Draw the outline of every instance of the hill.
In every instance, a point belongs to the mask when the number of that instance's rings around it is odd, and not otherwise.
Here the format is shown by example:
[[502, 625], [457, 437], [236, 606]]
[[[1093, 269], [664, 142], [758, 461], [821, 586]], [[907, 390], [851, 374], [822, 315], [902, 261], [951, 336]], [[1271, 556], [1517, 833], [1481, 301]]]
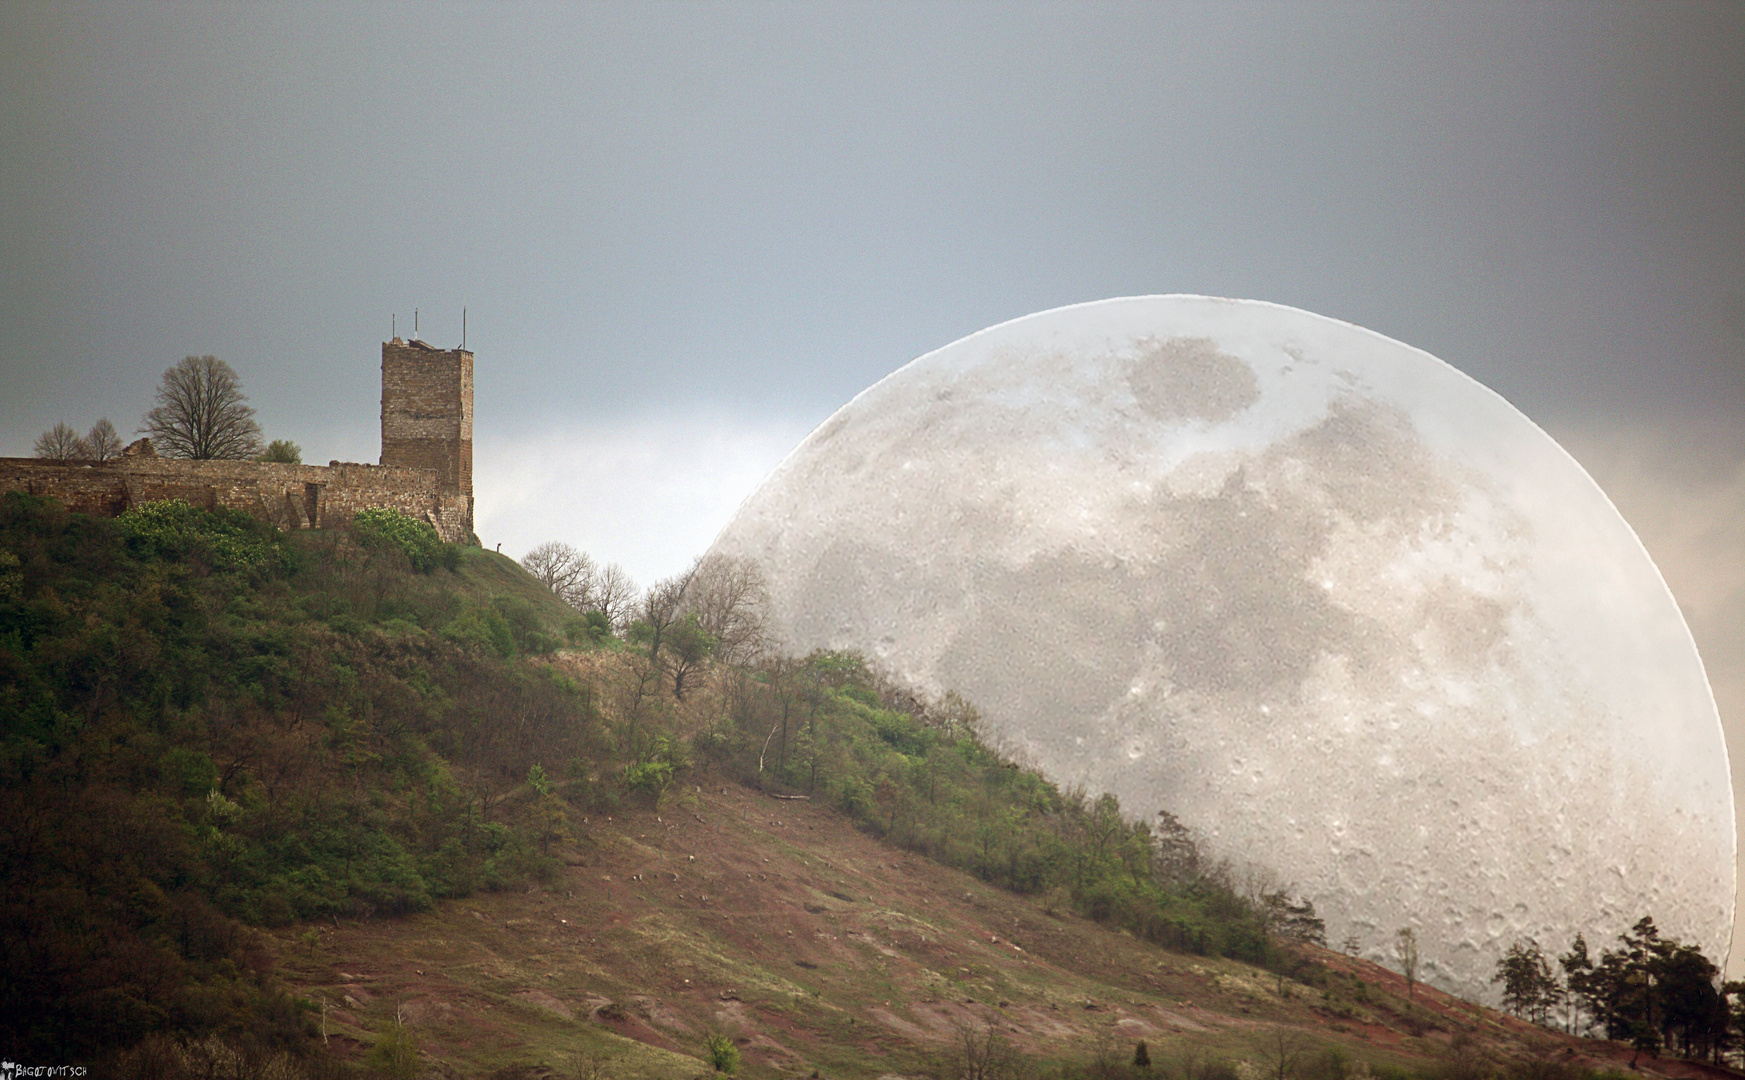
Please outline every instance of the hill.
[[[299, 992], [328, 1003], [328, 1038], [358, 1056], [401, 1015], [436, 1076], [578, 1076], [596, 1059], [619, 1077], [691, 1077], [707, 1072], [705, 1040], [721, 1033], [739, 1048], [744, 1076], [947, 1076], [961, 1062], [964, 1035], [992, 1029], [1037, 1068], [1127, 1064], [1143, 1039], [1159, 1076], [1217, 1077], [1220, 1063], [1246, 1076], [1482, 1076], [1510, 1070], [1565, 1077], [1624, 1068], [1632, 1054], [1617, 1044], [1559, 1034], [1419, 986], [1410, 1002], [1399, 974], [1309, 946], [1317, 970], [1306, 983], [1236, 961], [1174, 952], [875, 841], [831, 809], [718, 784], [674, 796], [660, 811], [635, 808], [589, 824], [589, 841], [548, 886], [473, 897], [406, 918], [326, 925], [313, 945], [291, 929], [276, 935], [283, 975]], [[1642, 1060], [1642, 1074], [1688, 1077], [1722, 1072], [1691, 1063]]]
[[[1569, 1039], [1418, 988], [1410, 1001], [1397, 975], [1285, 938], [1314, 918], [1280, 894], [1246, 896], [1166, 819], [1153, 828], [1124, 821], [1112, 799], [1062, 791], [983, 746], [963, 702], [924, 705], [878, 683], [852, 655], [729, 661], [722, 613], [651, 603], [627, 641], [569, 609], [507, 558], [448, 545], [398, 514], [361, 515], [350, 531], [281, 534], [242, 515], [163, 504], [110, 521], [67, 513], [51, 501], [9, 494], [0, 507], [0, 917], [0, 1033], [9, 1061], [91, 1062], [111, 1075], [693, 1076], [734, 1055], [747, 1075], [959, 1075], [978, 1063], [1118, 1074], [1143, 1038], [1158, 1070], [1192, 1080], [1229, 1076], [1480, 1075], [1505, 1069], [1571, 1074], [1624, 1061], [1611, 1044]], [[1698, 1067], [1654, 1062], [1644, 1068], [1682, 1076]]]

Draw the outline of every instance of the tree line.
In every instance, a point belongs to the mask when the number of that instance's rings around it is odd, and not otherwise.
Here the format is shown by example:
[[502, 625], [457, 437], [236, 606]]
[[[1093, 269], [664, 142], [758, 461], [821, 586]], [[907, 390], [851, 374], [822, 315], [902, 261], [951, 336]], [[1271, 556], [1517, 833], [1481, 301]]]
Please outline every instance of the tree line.
[[1584, 936], [1578, 933], [1568, 952], [1556, 958], [1555, 970], [1539, 944], [1531, 939], [1517, 940], [1497, 963], [1493, 981], [1502, 986], [1504, 1007], [1517, 1016], [1555, 1026], [1559, 1019], [1571, 1033], [1603, 1031], [1607, 1038], [1629, 1043], [1639, 1055], [1667, 1051], [1720, 1063], [1731, 1053], [1745, 1049], [1745, 983], [1721, 980], [1718, 968], [1697, 947], [1662, 935], [1651, 916], [1644, 916], [1595, 958]]
[[[254, 460], [295, 464], [301, 463], [301, 448], [293, 441], [279, 439], [263, 445], [261, 430], [253, 408], [247, 405], [237, 373], [226, 363], [213, 356], [189, 356], [164, 372], [155, 396], [156, 404], [145, 416], [138, 432], [149, 437], [154, 453], [167, 457], [197, 460]], [[84, 436], [63, 420], [41, 434], [34, 445], [34, 456], [46, 460], [107, 462], [122, 456], [124, 447], [113, 423], [104, 416]]]

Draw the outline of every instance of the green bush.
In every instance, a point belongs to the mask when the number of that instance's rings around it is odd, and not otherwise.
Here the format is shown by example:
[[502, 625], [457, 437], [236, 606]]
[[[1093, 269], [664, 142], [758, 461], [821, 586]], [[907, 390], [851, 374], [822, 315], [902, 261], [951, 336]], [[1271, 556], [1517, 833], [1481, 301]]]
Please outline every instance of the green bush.
[[430, 573], [440, 565], [452, 570], [458, 561], [458, 553], [447, 552], [434, 527], [428, 523], [413, 518], [396, 509], [377, 507], [363, 510], [354, 515], [352, 523], [353, 536], [366, 548], [396, 548], [405, 554], [415, 572]]
[[[409, 573], [377, 574], [346, 536], [312, 529], [287, 536], [243, 514], [155, 502], [114, 520], [70, 513], [51, 499], [7, 493], [0, 503], [0, 573], [17, 572], [0, 603], [0, 861], [1, 953], [15, 960], [0, 988], [0, 1045], [15, 1059], [101, 1058], [155, 1031], [248, 1033], [287, 1047], [303, 1039], [302, 1023], [272, 975], [273, 960], [247, 928], [306, 918], [407, 912], [478, 889], [522, 886], [551, 872], [539, 846], [563, 838], [560, 814], [485, 821], [480, 786], [578, 758], [598, 762], [590, 688], [514, 662], [517, 605], [473, 604], [498, 625], [501, 649], [468, 650], [423, 627], [442, 626], [466, 606], [460, 590]], [[261, 738], [272, 742], [277, 778], [259, 773]], [[523, 639], [535, 645], [532, 622], [518, 618]]]
[[1046, 895], [1052, 908], [1070, 908], [1168, 947], [1276, 966], [1288, 962], [1288, 955], [1273, 947], [1257, 911], [1225, 881], [1158, 864], [1164, 849], [1147, 825], [1125, 821], [1114, 797], [1087, 798], [1083, 792], [1063, 792], [1036, 772], [1016, 767], [982, 742], [955, 714], [936, 716], [890, 707], [858, 655], [820, 652], [798, 663], [788, 659], [763, 665], [730, 731], [692, 740], [699, 752], [738, 771], [750, 783], [788, 786], [834, 805], [877, 836], [1016, 892]]
[[231, 571], [266, 566], [277, 556], [277, 531], [242, 511], [220, 507], [210, 510], [199, 509], [180, 499], [150, 502], [126, 511], [116, 520], [134, 553], [153, 559], [178, 560], [192, 557], [216, 570]]
[[261, 462], [269, 463], [302, 464], [301, 449], [297, 443], [289, 440], [278, 439], [272, 441], [255, 460]]
[[493, 607], [468, 605], [441, 632], [443, 637], [456, 643], [486, 649], [505, 659], [513, 658], [517, 652], [514, 633], [507, 619]]
[[706, 1043], [706, 1052], [708, 1060], [716, 1072], [731, 1074], [736, 1071], [740, 1063], [740, 1053], [730, 1038], [723, 1034], [716, 1033], [708, 1035]]
[[394, 1080], [413, 1080], [421, 1070], [418, 1042], [404, 1024], [397, 1020], [378, 1037], [366, 1059], [366, 1065], [376, 1075]]
[[564, 623], [564, 630], [567, 641], [571, 646], [590, 647], [602, 645], [611, 640], [612, 636], [610, 620], [602, 611], [594, 610], [569, 619]]

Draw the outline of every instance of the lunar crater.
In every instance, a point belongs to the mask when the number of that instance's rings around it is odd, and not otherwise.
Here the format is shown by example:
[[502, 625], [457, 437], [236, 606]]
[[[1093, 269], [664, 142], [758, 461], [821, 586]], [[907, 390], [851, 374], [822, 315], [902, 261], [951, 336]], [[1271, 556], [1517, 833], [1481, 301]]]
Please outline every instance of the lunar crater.
[[714, 550], [758, 559], [770, 580], [773, 623], [789, 648], [859, 648], [935, 697], [956, 689], [980, 708], [987, 737], [1063, 783], [1116, 794], [1135, 818], [1171, 810], [1219, 856], [1268, 867], [1317, 904], [1333, 941], [1356, 933], [1374, 956], [1397, 927], [1415, 924], [1431, 981], [1484, 999], [1495, 962], [1514, 937], [1606, 939], [1649, 911], [1667, 932], [1725, 956], [1734, 906], [1732, 801], [1718, 719], [1683, 619], [1640, 545], [1580, 468], [1507, 403], [1430, 356], [1349, 325], [1269, 304], [1154, 296], [1060, 309], [982, 332], [912, 363], [860, 396], [807, 439], [738, 512]]

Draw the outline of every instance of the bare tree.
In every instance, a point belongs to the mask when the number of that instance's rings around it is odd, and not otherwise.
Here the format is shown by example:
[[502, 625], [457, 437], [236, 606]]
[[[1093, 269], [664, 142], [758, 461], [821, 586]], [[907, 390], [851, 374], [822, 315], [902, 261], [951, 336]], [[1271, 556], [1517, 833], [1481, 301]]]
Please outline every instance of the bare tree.
[[946, 1065], [948, 1076], [955, 1080], [1018, 1080], [1028, 1073], [1023, 1055], [991, 1025], [978, 1023], [970, 1025], [959, 1025], [953, 1051]]
[[755, 561], [745, 557], [709, 555], [695, 563], [684, 597], [684, 612], [696, 615], [699, 626], [714, 639], [714, 654], [729, 663], [747, 663], [756, 659], [766, 644], [766, 610], [768, 593], [764, 577]]
[[113, 424], [106, 417], [100, 419], [85, 437], [90, 457], [99, 462], [105, 462], [121, 457], [123, 445]]
[[167, 456], [194, 459], [246, 459], [260, 452], [260, 429], [252, 408], [245, 405], [238, 378], [229, 365], [213, 356], [188, 357], [165, 372], [156, 396], [157, 405], [147, 415], [142, 429]]
[[522, 566], [567, 604], [581, 611], [594, 610], [593, 596], [597, 590], [597, 577], [593, 558], [564, 542], [550, 541], [533, 548], [521, 561]]
[[1278, 1026], [1256, 1037], [1254, 1045], [1259, 1057], [1263, 1075], [1269, 1080], [1288, 1080], [1297, 1075], [1312, 1044], [1302, 1032], [1282, 1026]]
[[1419, 959], [1418, 944], [1414, 928], [1404, 927], [1397, 931], [1396, 936], [1395, 951], [1401, 965], [1401, 969], [1407, 983], [1409, 1000], [1413, 998]]
[[87, 444], [72, 427], [64, 422], [57, 422], [53, 428], [39, 436], [34, 448], [35, 457], [62, 462], [88, 458], [92, 455]]
[[606, 615], [614, 632], [621, 633], [627, 628], [638, 593], [637, 585], [621, 564], [611, 563], [597, 574], [594, 600], [595, 608]]

